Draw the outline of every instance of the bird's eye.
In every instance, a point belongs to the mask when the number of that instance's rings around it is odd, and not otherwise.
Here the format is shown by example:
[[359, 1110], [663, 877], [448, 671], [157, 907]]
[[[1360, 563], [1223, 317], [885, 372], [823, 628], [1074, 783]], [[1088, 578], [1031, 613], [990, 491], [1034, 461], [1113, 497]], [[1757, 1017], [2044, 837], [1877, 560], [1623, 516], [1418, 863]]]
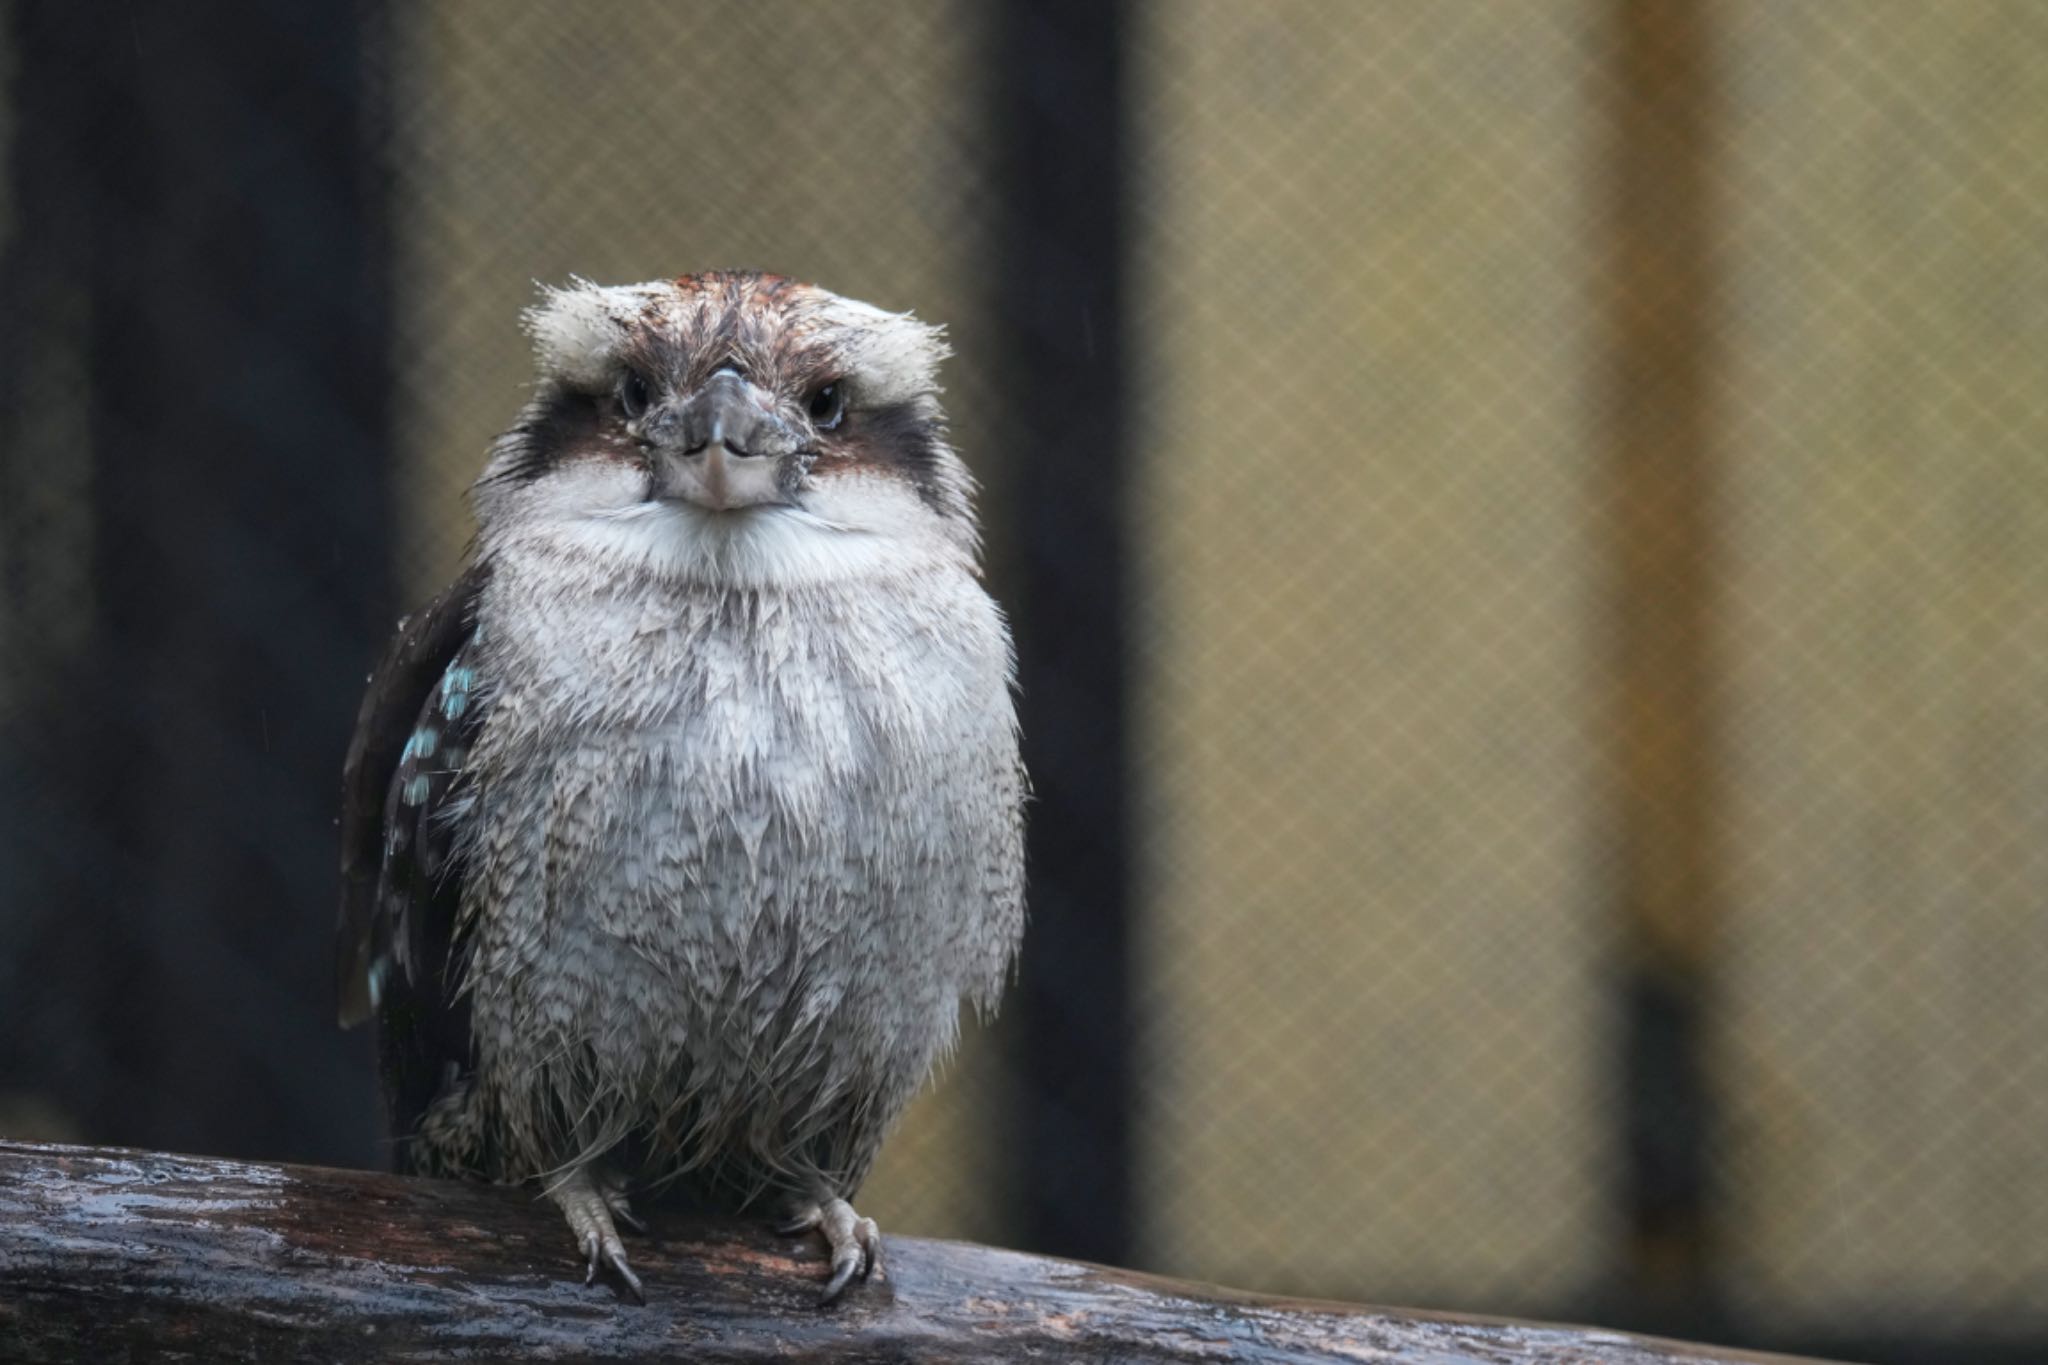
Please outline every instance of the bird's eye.
[[621, 379], [618, 388], [618, 400], [622, 411], [629, 420], [636, 419], [646, 411], [651, 400], [651, 392], [647, 380], [637, 371], [628, 369]]
[[822, 386], [812, 393], [807, 404], [808, 414], [814, 426], [820, 430], [830, 430], [839, 425], [845, 413], [845, 396], [843, 384], [837, 380]]

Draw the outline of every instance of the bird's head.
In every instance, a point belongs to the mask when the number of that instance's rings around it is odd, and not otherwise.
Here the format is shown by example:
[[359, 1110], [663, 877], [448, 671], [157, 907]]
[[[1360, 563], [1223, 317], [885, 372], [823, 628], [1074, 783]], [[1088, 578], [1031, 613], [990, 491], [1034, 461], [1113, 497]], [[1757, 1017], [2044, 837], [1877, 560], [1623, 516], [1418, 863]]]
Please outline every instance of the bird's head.
[[475, 494], [483, 545], [511, 537], [542, 538], [675, 576], [800, 575], [844, 557], [847, 538], [929, 541], [973, 553], [972, 481], [948, 443], [935, 372], [947, 353], [940, 328], [780, 277], [749, 272], [716, 272], [633, 286], [601, 287], [582, 282], [547, 291], [525, 317], [540, 368], [537, 390], [516, 425], [498, 440]]

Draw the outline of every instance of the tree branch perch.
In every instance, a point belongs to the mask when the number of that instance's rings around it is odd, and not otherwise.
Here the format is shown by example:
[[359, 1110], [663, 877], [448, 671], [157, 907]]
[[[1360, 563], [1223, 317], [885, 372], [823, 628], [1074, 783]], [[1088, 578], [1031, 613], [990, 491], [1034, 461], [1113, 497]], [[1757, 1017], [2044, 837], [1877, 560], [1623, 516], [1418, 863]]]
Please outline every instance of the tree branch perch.
[[355, 1172], [129, 1151], [0, 1142], [0, 1360], [29, 1362], [179, 1357], [227, 1361], [509, 1360], [706, 1361], [1362, 1361], [1487, 1365], [1570, 1361], [1614, 1365], [1729, 1365], [1768, 1357], [1589, 1330], [1269, 1298], [961, 1243], [894, 1237], [888, 1243], [887, 1280], [856, 1287], [839, 1308], [816, 1306], [823, 1254], [813, 1238], [783, 1239], [749, 1222], [665, 1219], [633, 1248], [651, 1303], [638, 1309], [582, 1282], [557, 1213], [519, 1190]]

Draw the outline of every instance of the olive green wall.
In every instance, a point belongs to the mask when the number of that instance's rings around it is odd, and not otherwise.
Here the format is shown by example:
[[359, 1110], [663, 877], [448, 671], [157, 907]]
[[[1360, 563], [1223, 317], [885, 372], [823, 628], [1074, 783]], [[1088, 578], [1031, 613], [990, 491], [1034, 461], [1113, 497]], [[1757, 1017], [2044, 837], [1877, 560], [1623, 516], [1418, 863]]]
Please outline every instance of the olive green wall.
[[1144, 562], [1141, 771], [1148, 782], [1142, 1000], [1150, 1016], [1142, 1175], [1146, 1263], [1229, 1283], [1383, 1299], [1541, 1304], [1580, 1289], [1605, 1254], [1608, 1191], [1596, 871], [1590, 862], [1587, 601], [1597, 551], [1587, 538], [1585, 136], [1586, 7], [1213, 2], [1147, 5], [1137, 45], [1141, 126], [1141, 483], [1132, 521]]
[[1751, 1], [1723, 6], [1728, 128], [1725, 498], [1731, 907], [1726, 946], [1722, 1081], [1734, 1104], [1728, 1136], [1732, 1286], [1746, 1305], [1780, 1315], [1888, 1322], [1970, 1301], [1990, 1323], [2048, 1322], [2048, 827], [2048, 7], [2027, 3], [1872, 3], [1844, 9]]

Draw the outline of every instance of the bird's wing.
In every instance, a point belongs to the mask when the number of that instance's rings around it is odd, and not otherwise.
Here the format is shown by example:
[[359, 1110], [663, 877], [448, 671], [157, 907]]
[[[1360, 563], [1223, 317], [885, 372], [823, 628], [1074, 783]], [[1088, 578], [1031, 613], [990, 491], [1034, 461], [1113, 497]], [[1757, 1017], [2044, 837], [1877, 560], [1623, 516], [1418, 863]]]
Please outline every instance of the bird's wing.
[[[387, 1027], [406, 1022], [392, 1017], [394, 1007], [436, 1015], [448, 1009], [442, 980], [460, 896], [459, 878], [449, 856], [455, 831], [444, 810], [449, 790], [482, 718], [472, 665], [463, 658], [474, 633], [475, 605], [487, 572], [473, 566], [427, 608], [403, 621], [368, 686], [345, 765], [342, 816], [342, 895], [336, 947], [340, 1023], [353, 1027], [381, 1010]], [[414, 1022], [429, 1027], [439, 1020], [421, 1017]]]

